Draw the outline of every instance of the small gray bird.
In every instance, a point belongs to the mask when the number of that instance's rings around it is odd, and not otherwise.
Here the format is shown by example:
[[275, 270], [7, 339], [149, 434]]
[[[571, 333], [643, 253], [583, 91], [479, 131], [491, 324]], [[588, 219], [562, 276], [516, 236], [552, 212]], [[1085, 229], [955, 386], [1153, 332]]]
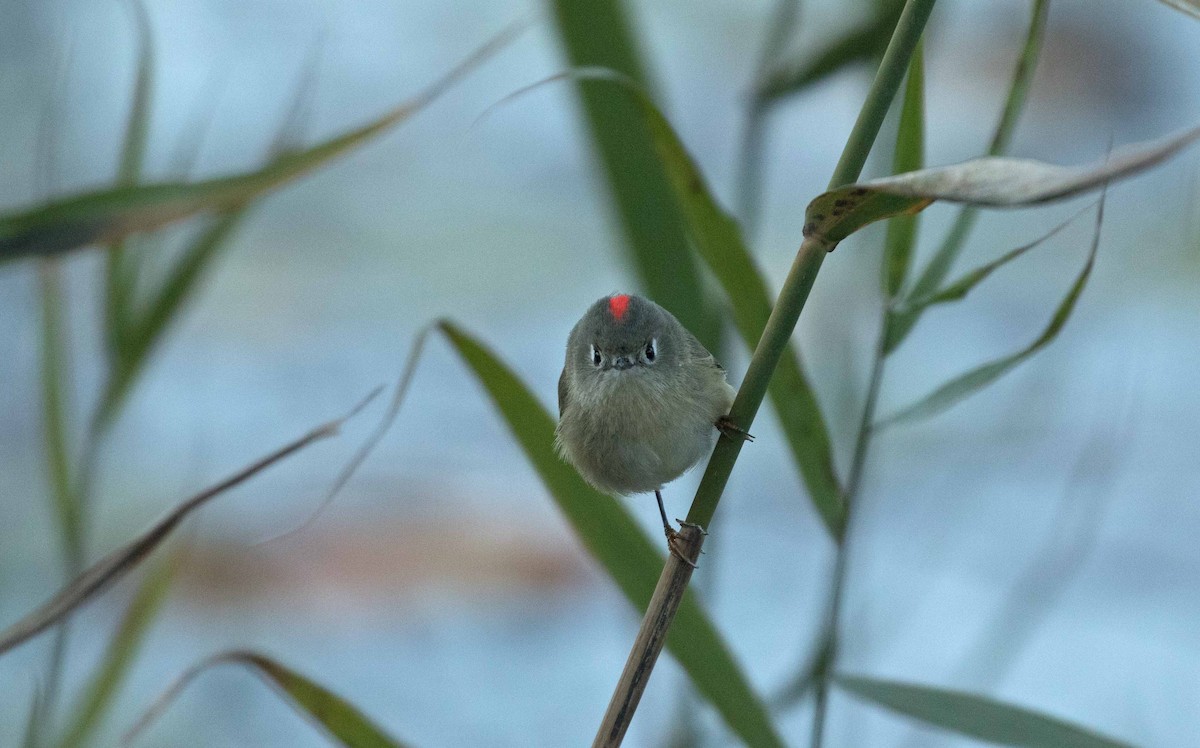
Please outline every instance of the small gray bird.
[[726, 380], [725, 371], [708, 351], [672, 314], [648, 299], [636, 295], [616, 294], [597, 300], [573, 328], [567, 342], [565, 363], [558, 385], [560, 419], [556, 431], [556, 450], [595, 488], [614, 495], [655, 492], [670, 550], [680, 556], [673, 543], [676, 533], [667, 518], [660, 490], [710, 453], [720, 431], [734, 438], [752, 439], [726, 417], [736, 393]]

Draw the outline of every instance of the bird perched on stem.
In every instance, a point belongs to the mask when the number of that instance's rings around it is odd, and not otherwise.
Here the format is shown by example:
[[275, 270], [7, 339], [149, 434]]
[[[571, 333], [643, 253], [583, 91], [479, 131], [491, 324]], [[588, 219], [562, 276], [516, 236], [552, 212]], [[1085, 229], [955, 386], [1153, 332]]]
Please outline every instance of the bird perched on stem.
[[565, 364], [558, 383], [559, 421], [556, 431], [556, 449], [594, 488], [615, 495], [655, 492], [670, 551], [684, 559], [675, 544], [677, 534], [667, 518], [661, 494], [662, 486], [680, 476], [710, 453], [720, 432], [732, 438], [753, 439], [727, 418], [736, 393], [716, 359], [673, 315], [652, 301], [636, 295], [616, 294], [597, 300], [573, 328], [567, 342]]

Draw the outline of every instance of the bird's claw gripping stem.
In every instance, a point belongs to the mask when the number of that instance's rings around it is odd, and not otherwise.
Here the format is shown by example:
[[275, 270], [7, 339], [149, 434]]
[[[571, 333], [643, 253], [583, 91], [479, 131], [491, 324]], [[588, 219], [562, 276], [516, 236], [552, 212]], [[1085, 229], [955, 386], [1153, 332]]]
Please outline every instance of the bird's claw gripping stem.
[[[681, 561], [694, 569], [698, 568], [697, 564], [689, 558], [682, 546], [682, 539], [679, 532], [670, 527], [665, 527], [669, 552]], [[679, 523], [681, 527], [697, 527], [702, 535], [707, 535], [707, 531], [701, 526], [678, 519], [675, 520]]]
[[743, 441], [754, 441], [755, 437], [747, 431], [734, 423], [727, 414], [718, 418], [714, 425], [722, 434], [731, 439], [739, 439]]

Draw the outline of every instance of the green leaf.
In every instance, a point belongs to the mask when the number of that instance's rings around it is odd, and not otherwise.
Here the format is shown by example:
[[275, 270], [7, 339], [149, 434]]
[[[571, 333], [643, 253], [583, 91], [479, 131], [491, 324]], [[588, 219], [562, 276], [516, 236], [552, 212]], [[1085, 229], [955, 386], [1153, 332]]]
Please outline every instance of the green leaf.
[[1005, 745], [1035, 748], [1130, 748], [1130, 744], [1104, 736], [1088, 729], [1041, 713], [978, 695], [945, 689], [856, 676], [836, 676], [839, 686], [860, 698], [929, 724], [983, 741]]
[[[239, 208], [214, 217], [208, 227], [197, 235], [176, 260], [146, 304], [133, 306], [125, 311], [120, 353], [110, 373], [94, 422], [95, 427], [105, 427], [115, 415], [168, 327], [192, 297], [215, 260], [229, 244], [232, 237], [252, 206], [244, 205]], [[304, 121], [309, 110], [314, 86], [317, 56], [314, 51], [301, 77], [287, 114], [278, 130], [270, 154], [275, 157], [297, 147], [300, 140]], [[188, 152], [181, 148], [184, 157]]]
[[[150, 105], [153, 93], [154, 47], [149, 18], [144, 4], [138, 0], [133, 0], [130, 4], [138, 40], [138, 61], [136, 79], [128, 117], [117, 180], [117, 187], [133, 186], [140, 179], [150, 128]], [[105, 339], [113, 359], [118, 360], [123, 349], [126, 319], [136, 283], [137, 269], [132, 263], [136, 258], [128, 257], [123, 236], [108, 246], [106, 256], [105, 301]]]
[[1200, 20], [1200, 0], [1160, 0], [1165, 4], [1173, 8]]
[[1086, 166], [1066, 167], [1025, 159], [985, 157], [955, 165], [922, 170], [845, 186], [822, 194], [810, 203], [806, 215], [805, 236], [833, 245], [870, 223], [897, 215], [916, 213], [938, 200], [993, 207], [1019, 207], [1045, 203], [1073, 196], [1138, 173], [1165, 160], [1200, 138], [1200, 127], [1194, 127], [1161, 139], [1137, 144], [1114, 152], [1110, 158]]
[[[721, 285], [732, 307], [735, 324], [745, 344], [752, 350], [758, 344], [771, 312], [771, 297], [764, 279], [744, 242], [737, 222], [717, 203], [697, 166], [666, 119], [646, 94], [632, 82], [616, 76], [609, 79], [628, 91], [637, 102], [669, 181], [674, 198], [682, 214], [692, 245]], [[842, 492], [834, 469], [830, 440], [817, 398], [805, 374], [798, 352], [789, 344], [772, 377], [769, 392], [794, 458], [800, 470], [813, 503], [826, 526], [835, 538], [840, 538], [844, 519]]]
[[72, 748], [84, 744], [99, 724], [120, 688], [135, 658], [143, 638], [162, 606], [182, 556], [182, 552], [176, 552], [166, 560], [153, 566], [147, 573], [106, 649], [103, 661], [93, 674], [81, 700], [74, 711], [70, 726], [60, 744], [60, 748]]
[[174, 264], [164, 282], [156, 291], [145, 310], [136, 312], [130, 324], [120, 364], [114, 368], [105, 388], [96, 417], [96, 423], [105, 424], [113, 417], [147, 362], [150, 354], [160, 341], [163, 333], [197, 289], [200, 281], [211, 266], [212, 262], [228, 244], [231, 237], [251, 206], [245, 206], [213, 219], [212, 223], [195, 238]]
[[989, 362], [951, 380], [916, 402], [877, 424], [879, 428], [929, 417], [945, 410], [1004, 375], [1052, 341], [1064, 326], [1089, 278], [1099, 244], [1104, 205], [1103, 197], [1098, 207], [1093, 240], [1084, 266], [1065, 297], [1060, 303], [1048, 325], [1037, 339], [1020, 351]]
[[[1015, 126], [1023, 110], [1041, 49], [1049, 6], [1049, 0], [1034, 0], [1026, 39], [1016, 65], [1004, 107], [987, 152], [988, 156], [998, 156], [1007, 151]], [[975, 223], [978, 214], [976, 209], [968, 207], [960, 210], [951, 228], [940, 246], [917, 279], [909, 295], [909, 300], [931, 294], [942, 284], [960, 253]], [[897, 347], [912, 329], [920, 315], [920, 310], [909, 316], [890, 320], [887, 345], [884, 352], [889, 353]]]
[[814, 57], [788, 62], [778, 66], [764, 77], [756, 89], [755, 96], [759, 101], [770, 102], [800, 91], [851, 65], [868, 63], [882, 55], [891, 37], [901, 10], [904, 4], [903, 0], [885, 0], [876, 10], [874, 15], [854, 28], [828, 46]]
[[972, 289], [998, 269], [1040, 245], [1059, 233], [1085, 212], [1095, 207], [1094, 203], [1031, 242], [1011, 250], [992, 261], [973, 269], [942, 289], [924, 298], [918, 298], [906, 304], [900, 313], [913, 313], [934, 305], [959, 301], [965, 298]]
[[230, 651], [207, 659], [187, 671], [174, 683], [164, 693], [126, 734], [126, 742], [131, 742], [139, 734], [170, 704], [183, 688], [204, 671], [221, 664], [237, 664], [248, 668], [273, 687], [276, 692], [287, 699], [295, 710], [325, 732], [329, 737], [350, 748], [403, 748], [404, 744], [391, 737], [355, 706], [313, 680], [263, 655], [248, 651]]
[[32, 255], [49, 255], [96, 243], [115, 241], [132, 234], [151, 230], [199, 213], [231, 211], [359, 146], [406, 120], [510, 41], [517, 29], [513, 28], [497, 36], [416, 97], [367, 124], [302, 151], [282, 154], [259, 170], [226, 177], [195, 182], [175, 182], [113, 188], [62, 199], [29, 210], [0, 217], [0, 261]]
[[377, 394], [378, 389], [343, 417], [322, 425], [254, 463], [221, 482], [184, 501], [135, 539], [109, 553], [80, 574], [44, 604], [0, 632], [0, 655], [33, 637], [67, 617], [70, 613], [102, 592], [147, 558], [187, 516], [217, 496], [247, 480], [271, 465], [319, 440], [334, 436], [345, 421], [356, 414]]
[[[705, 294], [696, 264], [688, 248], [684, 228], [636, 103], [618, 91], [582, 80], [576, 82], [592, 142], [602, 167], [608, 193], [620, 222], [630, 255], [648, 295], [671, 312], [711, 350], [719, 351], [720, 322]], [[572, 67], [597, 66], [612, 69], [646, 86], [647, 77], [621, 0], [552, 0], [552, 6], [559, 36]]]
[[42, 398], [42, 415], [46, 461], [57, 527], [70, 574], [82, 567], [83, 541], [83, 522], [81, 508], [76, 493], [72, 490], [68, 438], [66, 391], [69, 374], [69, 357], [63, 317], [65, 306], [58, 263], [52, 259], [41, 263], [38, 269], [42, 317], [40, 369]]
[[[487, 392], [553, 498], [583, 544], [638, 610], [646, 609], [665, 560], [618, 500], [588, 486], [575, 470], [559, 458], [554, 451], [555, 420], [510, 369], [480, 343], [452, 323], [444, 321], [438, 325]], [[666, 643], [699, 692], [712, 703], [733, 732], [750, 746], [783, 746], [766, 710], [693, 593], [686, 592]]]
[[[924, 165], [924, 85], [923, 44], [919, 42], [910, 61], [893, 162], [893, 173], [900, 173], [918, 170]], [[917, 217], [909, 215], [902, 215], [894, 218], [888, 223], [885, 241], [884, 290], [888, 298], [894, 298], [906, 279], [917, 234]]]

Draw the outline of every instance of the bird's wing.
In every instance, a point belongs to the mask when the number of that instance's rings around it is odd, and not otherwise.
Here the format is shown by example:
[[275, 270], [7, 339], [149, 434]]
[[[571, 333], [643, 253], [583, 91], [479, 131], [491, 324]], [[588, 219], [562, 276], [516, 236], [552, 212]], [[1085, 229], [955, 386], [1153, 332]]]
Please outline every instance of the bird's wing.
[[569, 392], [566, 367], [564, 367], [558, 382], [558, 395], [559, 415], [562, 416], [569, 402]]
[[723, 372], [724, 368], [696, 337], [688, 329], [682, 328], [684, 335], [684, 346], [688, 356], [692, 360], [696, 362], [711, 365]]

